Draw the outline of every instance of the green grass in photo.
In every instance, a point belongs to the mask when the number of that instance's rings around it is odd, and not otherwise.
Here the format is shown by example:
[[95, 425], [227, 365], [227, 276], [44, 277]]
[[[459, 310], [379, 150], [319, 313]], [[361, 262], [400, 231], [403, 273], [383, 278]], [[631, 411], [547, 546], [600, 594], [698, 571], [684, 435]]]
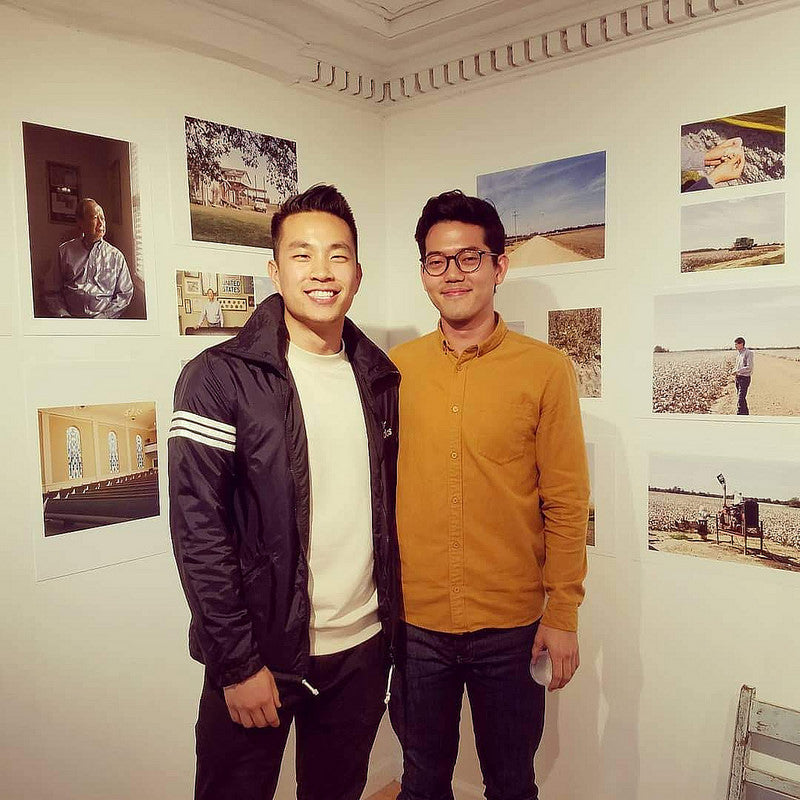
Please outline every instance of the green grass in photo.
[[272, 213], [264, 213], [243, 209], [220, 208], [192, 204], [190, 208], [191, 218], [192, 239], [196, 241], [204, 241], [271, 249], [272, 243], [270, 228]]

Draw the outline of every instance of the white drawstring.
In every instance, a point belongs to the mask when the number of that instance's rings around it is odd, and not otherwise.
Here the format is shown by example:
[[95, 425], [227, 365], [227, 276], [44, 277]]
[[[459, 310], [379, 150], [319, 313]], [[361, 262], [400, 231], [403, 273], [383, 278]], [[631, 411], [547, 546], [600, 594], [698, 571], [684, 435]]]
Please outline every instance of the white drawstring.
[[314, 696], [317, 696], [321, 693], [314, 687], [305, 679], [301, 679], [301, 684], [307, 688]]
[[384, 704], [387, 705], [389, 704], [391, 695], [391, 684], [394, 668], [394, 664], [391, 664], [390, 667], [384, 700]]

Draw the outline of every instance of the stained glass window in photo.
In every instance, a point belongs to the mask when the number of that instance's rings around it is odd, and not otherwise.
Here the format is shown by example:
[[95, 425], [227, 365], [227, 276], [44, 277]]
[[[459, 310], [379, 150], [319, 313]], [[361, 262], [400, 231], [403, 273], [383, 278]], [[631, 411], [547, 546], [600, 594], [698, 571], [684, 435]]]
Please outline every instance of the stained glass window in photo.
[[136, 449], [137, 469], [144, 469], [145, 465], [144, 456], [144, 446], [142, 436], [137, 434], [136, 437]]
[[108, 435], [109, 468], [111, 474], [119, 473], [120, 469], [118, 441], [117, 435], [114, 431], [110, 431]]
[[73, 479], [83, 477], [83, 470], [80, 432], [76, 426], [70, 426], [66, 432], [68, 468], [68, 478]]

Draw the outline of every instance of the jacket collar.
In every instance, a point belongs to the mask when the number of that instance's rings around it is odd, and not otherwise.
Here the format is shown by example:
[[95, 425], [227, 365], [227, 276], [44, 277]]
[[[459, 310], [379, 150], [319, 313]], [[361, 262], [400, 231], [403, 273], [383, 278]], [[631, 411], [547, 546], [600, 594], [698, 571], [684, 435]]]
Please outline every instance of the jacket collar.
[[[285, 376], [288, 369], [286, 355], [288, 344], [288, 333], [284, 319], [284, 304], [281, 296], [276, 293], [262, 301], [248, 321], [234, 338], [219, 345], [219, 349], [234, 356], [265, 365]], [[345, 318], [342, 338], [349, 359], [354, 369], [361, 374], [371, 383], [387, 375], [399, 374], [387, 355], [376, 345], [349, 319]]]

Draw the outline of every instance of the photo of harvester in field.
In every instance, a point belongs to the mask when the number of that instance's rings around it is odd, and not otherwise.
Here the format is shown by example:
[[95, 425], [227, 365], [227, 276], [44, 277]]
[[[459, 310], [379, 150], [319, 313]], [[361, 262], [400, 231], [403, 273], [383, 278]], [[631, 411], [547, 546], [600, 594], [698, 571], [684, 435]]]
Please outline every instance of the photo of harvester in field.
[[296, 142], [193, 117], [185, 117], [185, 128], [192, 240], [271, 249], [272, 245], [270, 228], [272, 216], [286, 198], [297, 191], [297, 163]]
[[477, 194], [496, 206], [506, 231], [506, 253], [509, 257], [510, 269], [586, 261], [605, 258], [605, 242], [606, 155], [604, 151], [477, 176]]
[[652, 409], [655, 413], [736, 415], [740, 408], [736, 374], [739, 359], [734, 339], [744, 338], [752, 359], [752, 364], [747, 399], [750, 416], [800, 416], [800, 287], [780, 287], [664, 295], [655, 298]]
[[800, 465], [787, 462], [752, 462], [720, 457], [690, 457], [651, 453], [648, 510], [648, 535], [649, 549], [741, 563], [749, 563], [785, 570], [800, 571]]
[[785, 194], [769, 194], [759, 196], [685, 206], [681, 212], [681, 273], [784, 264], [785, 260]]
[[572, 361], [577, 377], [580, 397], [601, 397], [602, 391], [601, 356], [601, 308], [583, 308], [582, 309], [552, 310], [548, 312], [548, 343], [566, 353]]

